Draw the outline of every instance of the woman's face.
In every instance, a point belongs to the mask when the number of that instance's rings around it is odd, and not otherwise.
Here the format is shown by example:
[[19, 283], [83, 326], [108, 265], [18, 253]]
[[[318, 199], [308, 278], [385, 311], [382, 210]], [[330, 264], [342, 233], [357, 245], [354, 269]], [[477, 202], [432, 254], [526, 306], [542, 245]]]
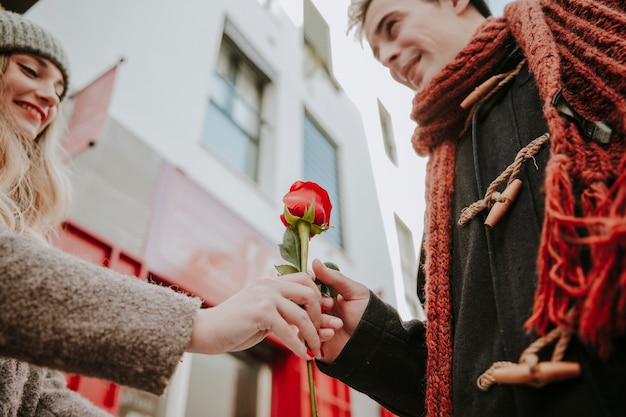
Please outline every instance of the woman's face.
[[3, 76], [5, 87], [4, 103], [16, 121], [18, 128], [34, 139], [57, 117], [60, 98], [65, 88], [63, 77], [59, 69], [50, 61], [37, 55], [15, 53], [9, 56], [7, 68]]

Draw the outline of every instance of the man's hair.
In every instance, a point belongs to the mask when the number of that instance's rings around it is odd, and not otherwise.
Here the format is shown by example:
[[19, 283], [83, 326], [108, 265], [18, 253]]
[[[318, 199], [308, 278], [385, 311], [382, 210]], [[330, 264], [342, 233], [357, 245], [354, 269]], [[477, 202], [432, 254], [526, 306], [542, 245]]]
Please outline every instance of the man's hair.
[[[372, 0], [352, 0], [348, 8], [348, 20], [347, 33], [355, 31], [355, 39], [362, 40], [363, 36], [363, 26], [365, 17]], [[491, 16], [491, 12], [485, 0], [470, 0], [470, 3], [485, 17]], [[440, 0], [417, 0], [420, 1], [438, 3]]]

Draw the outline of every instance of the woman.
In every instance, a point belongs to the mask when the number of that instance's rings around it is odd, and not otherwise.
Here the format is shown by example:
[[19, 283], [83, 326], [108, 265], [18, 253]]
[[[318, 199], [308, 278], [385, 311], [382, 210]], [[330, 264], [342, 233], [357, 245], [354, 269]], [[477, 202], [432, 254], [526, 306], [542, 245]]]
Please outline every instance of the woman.
[[67, 255], [49, 246], [45, 241], [66, 215], [69, 205], [68, 185], [59, 156], [59, 144], [53, 132], [60, 104], [67, 92], [69, 79], [66, 54], [57, 40], [39, 26], [14, 13], [0, 10], [0, 307], [0, 416], [102, 416], [107, 414], [66, 388], [63, 375], [54, 369], [103, 378], [158, 394], [162, 393], [184, 352], [212, 354], [244, 349], [255, 345], [272, 331], [291, 349], [302, 358], [320, 357], [321, 336], [333, 336], [331, 328], [319, 329], [335, 320], [321, 314], [321, 296], [308, 274], [300, 274], [281, 280], [260, 280], [213, 309], [200, 309], [201, 301], [125, 276]]

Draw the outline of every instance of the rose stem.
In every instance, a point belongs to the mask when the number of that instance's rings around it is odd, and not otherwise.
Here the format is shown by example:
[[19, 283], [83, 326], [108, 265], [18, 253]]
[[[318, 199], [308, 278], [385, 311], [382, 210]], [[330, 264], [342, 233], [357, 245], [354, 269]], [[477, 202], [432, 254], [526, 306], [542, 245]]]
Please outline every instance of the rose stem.
[[[303, 221], [298, 221], [297, 225], [297, 229], [300, 241], [301, 252], [300, 263], [300, 268], [301, 272], [307, 272], [308, 258], [308, 251], [310, 236], [310, 231], [311, 227], [310, 223]], [[315, 388], [313, 370], [313, 360], [307, 360], [307, 369], [309, 386], [312, 417], [318, 417], [316, 401]]]

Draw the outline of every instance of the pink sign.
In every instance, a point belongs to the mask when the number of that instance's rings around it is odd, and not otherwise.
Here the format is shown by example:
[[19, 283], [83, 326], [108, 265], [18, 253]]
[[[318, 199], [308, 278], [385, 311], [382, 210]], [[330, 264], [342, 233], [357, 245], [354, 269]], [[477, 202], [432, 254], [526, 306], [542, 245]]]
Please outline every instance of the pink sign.
[[209, 305], [216, 305], [256, 279], [276, 276], [274, 265], [282, 262], [277, 245], [266, 239], [244, 219], [231, 211], [211, 195], [169, 164], [163, 162], [157, 187], [144, 255], [149, 271], [172, 284], [200, 297]]
[[117, 71], [118, 63], [84, 88], [74, 95], [74, 107], [68, 125], [67, 137], [63, 143], [69, 159], [73, 158], [94, 144], [100, 136], [108, 116], [108, 109], [111, 99]]

